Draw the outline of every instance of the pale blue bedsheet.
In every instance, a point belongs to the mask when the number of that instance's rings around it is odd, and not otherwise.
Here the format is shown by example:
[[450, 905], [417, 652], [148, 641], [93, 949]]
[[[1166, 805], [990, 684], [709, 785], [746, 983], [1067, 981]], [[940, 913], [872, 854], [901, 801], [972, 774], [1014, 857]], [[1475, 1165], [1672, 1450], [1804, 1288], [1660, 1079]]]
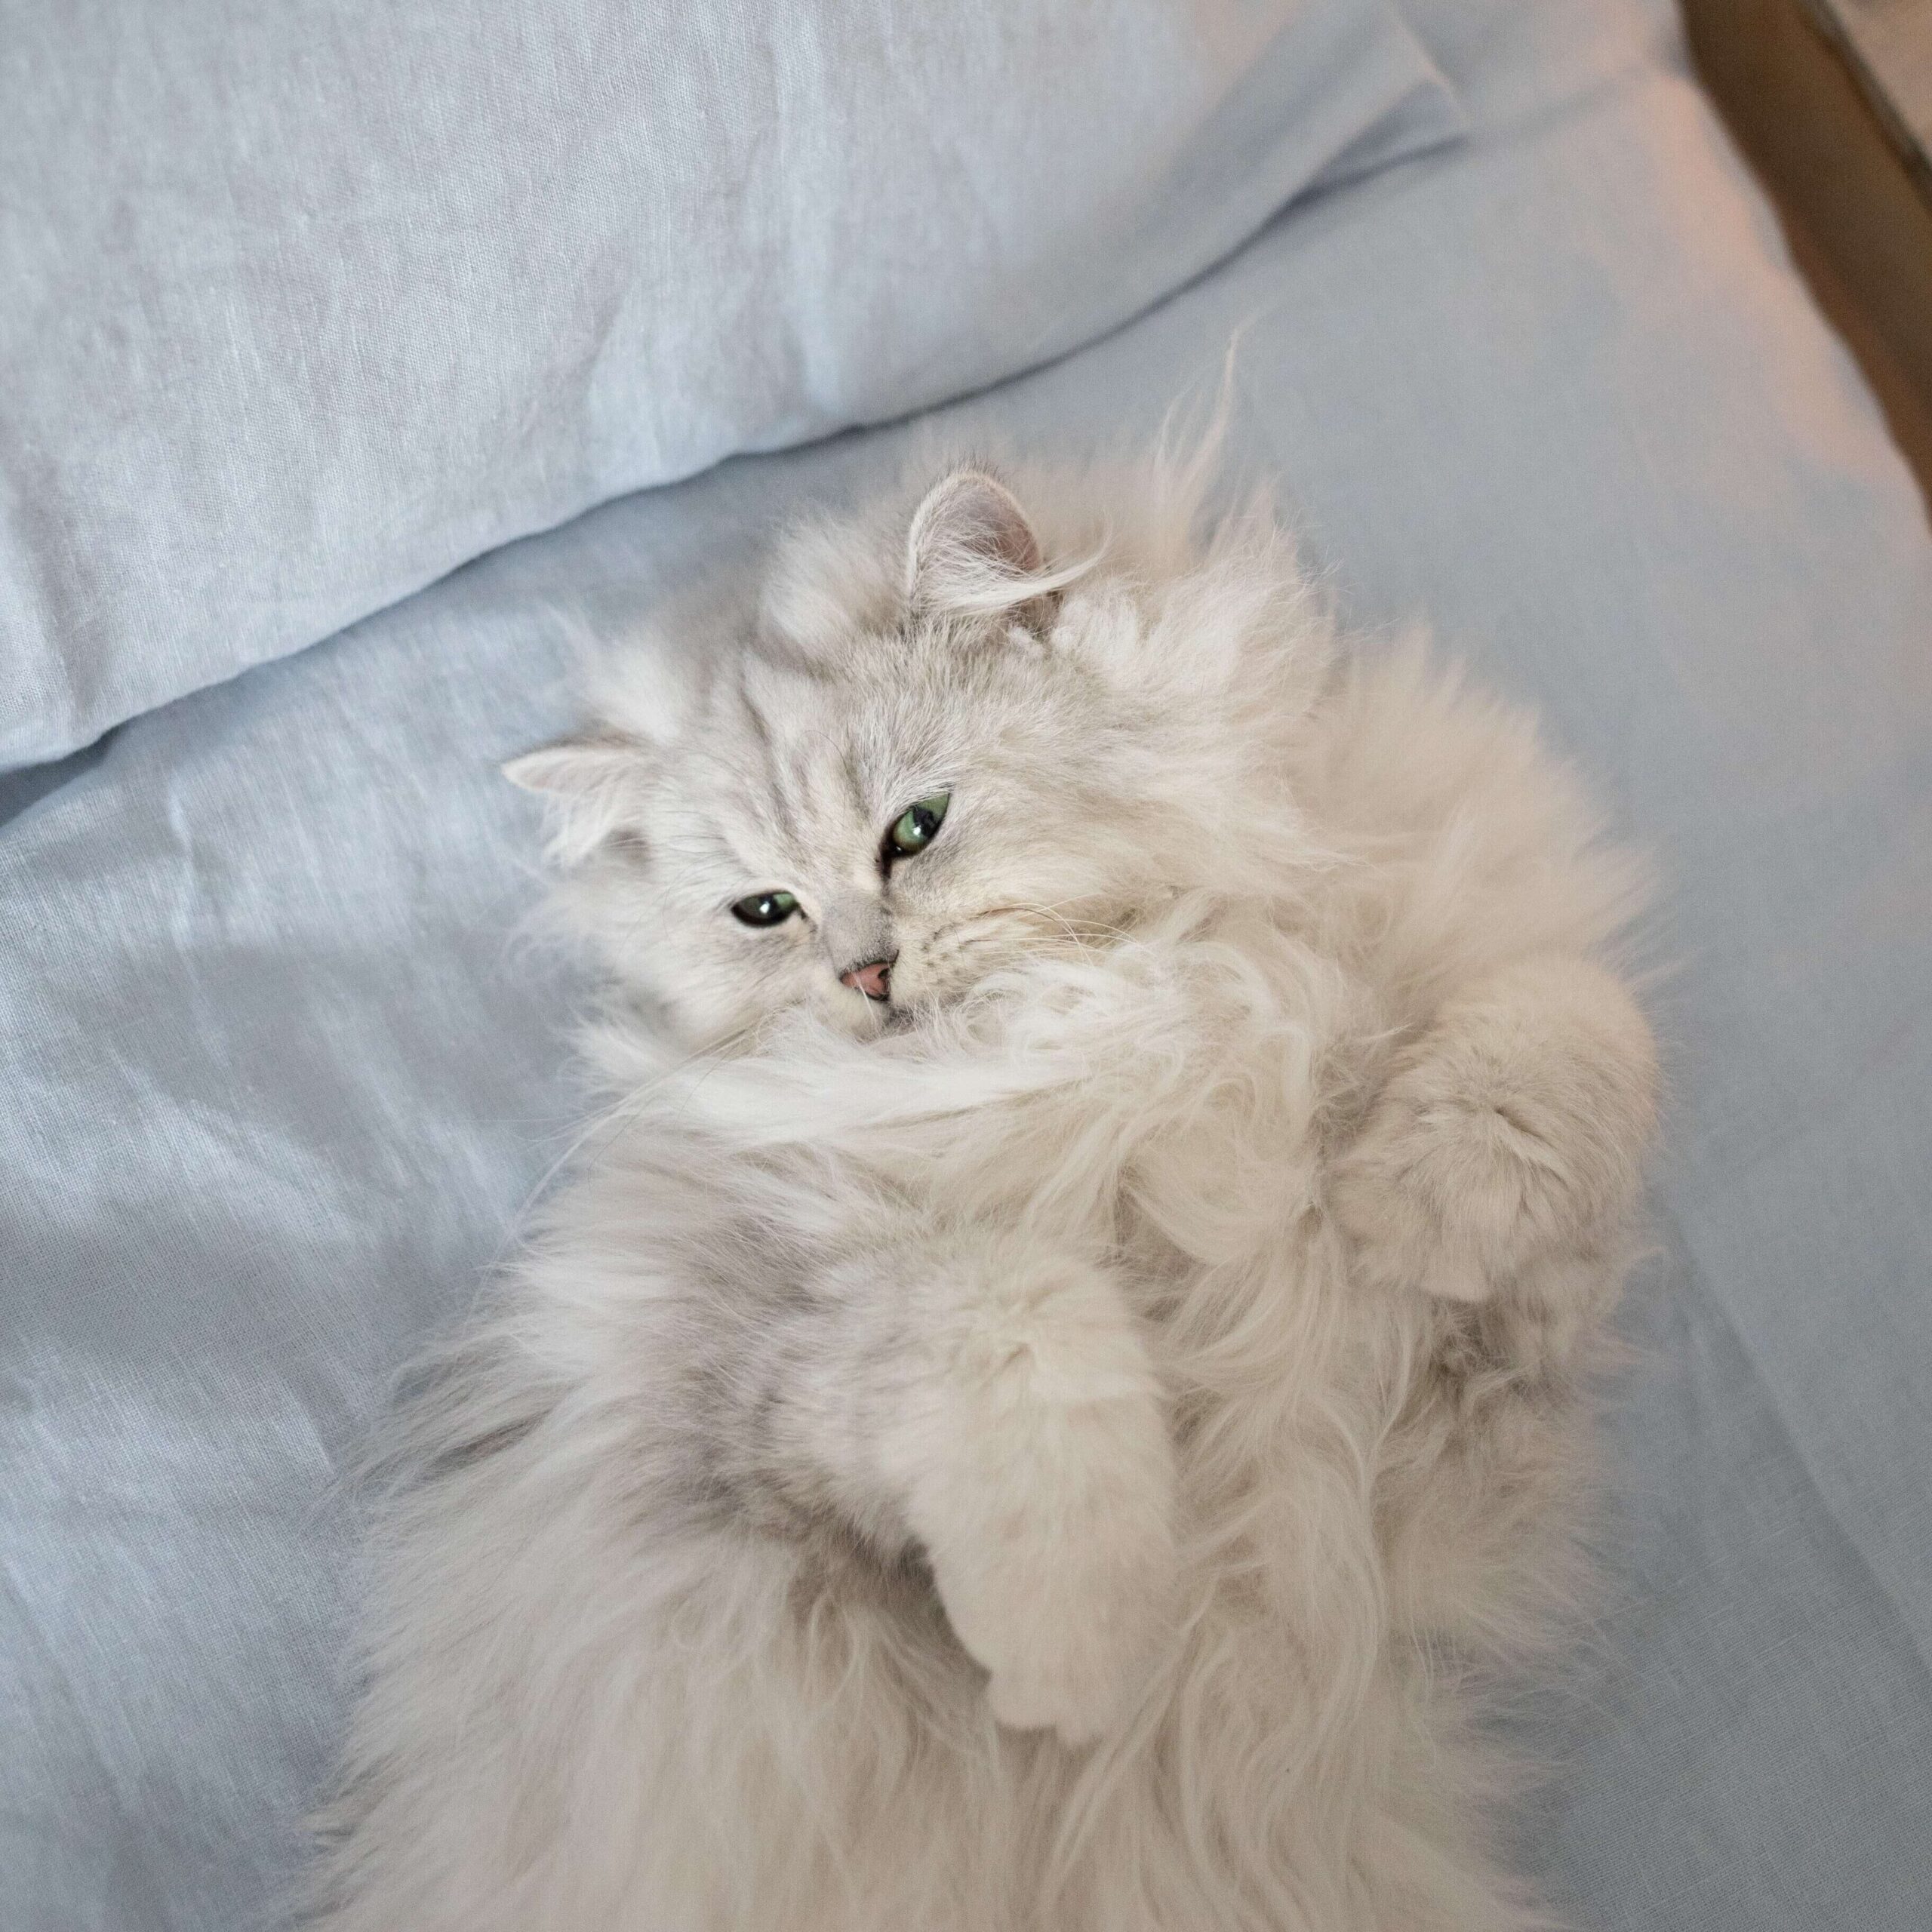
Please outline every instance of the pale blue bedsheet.
[[[1932, 1912], [1932, 552], [1921, 504], [1654, 16], [1622, 4], [1410, 7], [1472, 116], [1468, 140], [1298, 207], [1220, 272], [1102, 344], [952, 412], [949, 431], [1060, 449], [1141, 437], [1244, 322], [1236, 441], [1242, 463], [1280, 475], [1351, 619], [1378, 629], [1423, 617], [1494, 683], [1538, 702], [1668, 881], [1654, 952], [1677, 968], [1659, 997], [1677, 1095], [1632, 1331], [1647, 1351], [1618, 1424], [1611, 1601], [1573, 1689], [1525, 1715], [1555, 1772], [1519, 1814], [1523, 1853], [1580, 1923], [1609, 1932], [1924, 1932]], [[10, 1932], [235, 1932], [266, 1922], [337, 1726], [349, 1514], [334, 1483], [412, 1349], [464, 1306], [543, 1175], [571, 1111], [561, 1038], [568, 971], [509, 936], [532, 899], [532, 825], [493, 765], [560, 723], [566, 613], [614, 623], [755, 540], [783, 507], [896, 468], [913, 430], [853, 438], [627, 500], [494, 556], [333, 641], [130, 724], [96, 753], [13, 782], [0, 847], [0, 1925]]]

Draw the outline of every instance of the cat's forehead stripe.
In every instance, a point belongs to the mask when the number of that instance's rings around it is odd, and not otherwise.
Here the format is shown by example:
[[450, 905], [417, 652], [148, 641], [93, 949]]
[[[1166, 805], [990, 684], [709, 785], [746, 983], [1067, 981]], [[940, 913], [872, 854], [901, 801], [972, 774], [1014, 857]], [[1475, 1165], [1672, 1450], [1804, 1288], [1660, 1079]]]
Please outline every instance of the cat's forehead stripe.
[[751, 755], [756, 770], [748, 775], [756, 786], [755, 811], [771, 832], [790, 854], [798, 854], [807, 844], [798, 811], [793, 769], [796, 748], [785, 746], [768, 717], [750, 692], [748, 680], [741, 671], [738, 695], [752, 733]]
[[750, 691], [748, 663], [740, 660], [736, 684], [736, 695], [768, 768], [772, 754], [773, 736], [770, 725]]
[[857, 749], [848, 740], [841, 747], [838, 768], [847, 788], [848, 797], [856, 817], [862, 820], [866, 816], [869, 803]]

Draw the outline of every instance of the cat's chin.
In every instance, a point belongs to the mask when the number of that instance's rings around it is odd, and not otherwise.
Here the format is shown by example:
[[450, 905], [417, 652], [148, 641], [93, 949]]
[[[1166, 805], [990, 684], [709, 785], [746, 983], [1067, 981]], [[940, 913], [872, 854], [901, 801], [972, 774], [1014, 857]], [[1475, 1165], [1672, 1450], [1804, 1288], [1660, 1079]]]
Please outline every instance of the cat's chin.
[[844, 1029], [855, 1038], [867, 1042], [903, 1037], [931, 1024], [941, 1012], [940, 1003], [934, 998], [922, 1000], [873, 1003], [869, 1011], [851, 1020]]
[[917, 1003], [867, 1000], [851, 995], [832, 1004], [807, 1002], [805, 1008], [836, 1033], [860, 1043], [868, 1043], [905, 1032], [916, 1025]]
[[960, 1005], [974, 989], [965, 988], [949, 994], [929, 989], [912, 998], [871, 1002], [863, 1011], [835, 1010], [829, 1014], [820, 1013], [837, 1032], [861, 1044], [905, 1041], [940, 1026], [949, 1011]]
[[734, 1025], [679, 1026], [663, 1014], [644, 1017], [641, 1032], [678, 1058], [730, 1060], [772, 1048], [775, 1038], [793, 1027], [820, 1027], [859, 1046], [908, 1037], [936, 1023], [943, 1011], [943, 1001], [930, 998], [912, 1003], [873, 1002], [863, 1010], [802, 1001]]

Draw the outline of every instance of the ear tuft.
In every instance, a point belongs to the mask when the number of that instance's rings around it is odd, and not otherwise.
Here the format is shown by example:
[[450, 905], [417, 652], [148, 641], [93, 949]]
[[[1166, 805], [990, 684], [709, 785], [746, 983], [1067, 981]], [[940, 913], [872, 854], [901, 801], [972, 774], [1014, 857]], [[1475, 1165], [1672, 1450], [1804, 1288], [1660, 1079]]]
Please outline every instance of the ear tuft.
[[1003, 485], [982, 471], [969, 469], [954, 472], [929, 491], [915, 513], [907, 539], [906, 589], [908, 602], [915, 611], [946, 610], [1007, 613], [1035, 626], [1050, 616], [1056, 598], [1052, 588], [1037, 591], [1031, 584], [1044, 568], [1041, 546], [1020, 504]]

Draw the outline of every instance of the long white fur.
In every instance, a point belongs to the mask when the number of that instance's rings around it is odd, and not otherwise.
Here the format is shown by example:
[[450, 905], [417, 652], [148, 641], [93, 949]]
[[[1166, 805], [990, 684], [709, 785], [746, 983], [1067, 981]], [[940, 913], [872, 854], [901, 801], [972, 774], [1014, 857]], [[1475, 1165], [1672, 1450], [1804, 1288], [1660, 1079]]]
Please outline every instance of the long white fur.
[[[1478, 1684], [1540, 1641], [1550, 1605], [1573, 1589], [1592, 1345], [1614, 1299], [1654, 1100], [1648, 1032], [1607, 958], [1636, 903], [1637, 876], [1522, 716], [1466, 691], [1414, 650], [1343, 646], [1264, 505], [1210, 522], [1198, 467], [998, 483], [969, 468], [910, 502], [793, 532], [779, 552], [752, 636], [614, 653], [590, 732], [520, 768], [550, 799], [565, 903], [609, 966], [611, 992], [589, 1040], [611, 1106], [491, 1317], [455, 1346], [405, 1426], [367, 1627], [367, 1679], [315, 1896], [330, 1932], [1509, 1932], [1544, 1922], [1485, 1848], [1500, 1768], [1476, 1736]], [[953, 802], [931, 850], [881, 873], [879, 838], [906, 804], [946, 788]], [[854, 945], [896, 953], [888, 1008], [839, 983]], [[805, 914], [754, 932], [725, 909], [744, 893], [786, 888]]]

